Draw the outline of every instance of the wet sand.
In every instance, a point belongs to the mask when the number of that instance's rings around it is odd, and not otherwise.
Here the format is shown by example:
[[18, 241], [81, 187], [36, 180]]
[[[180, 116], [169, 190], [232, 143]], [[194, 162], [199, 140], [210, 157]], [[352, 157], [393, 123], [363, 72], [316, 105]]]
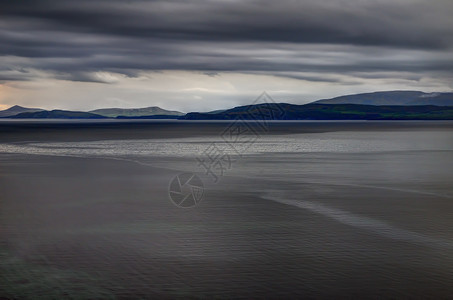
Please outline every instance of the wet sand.
[[[450, 174], [453, 168], [452, 149], [405, 152], [390, 151], [334, 153], [266, 153], [246, 155], [240, 158], [217, 184], [197, 166], [193, 157], [72, 157], [2, 153], [0, 157], [0, 297], [9, 298], [148, 298], [283, 298], [294, 297], [317, 298], [449, 298], [453, 293], [453, 183]], [[38, 130], [24, 125], [2, 127], [1, 142], [8, 142], [113, 139], [215, 135], [224, 125], [197, 124], [189, 129], [183, 126], [163, 123], [157, 127], [139, 124], [137, 129], [129, 132], [126, 124], [100, 128], [91, 125], [62, 129], [61, 125]], [[271, 135], [287, 133], [289, 128], [296, 133], [342, 131], [353, 136], [360, 131], [397, 131], [450, 132], [452, 123], [398, 123], [351, 123], [280, 125], [271, 128]], [[182, 209], [172, 204], [168, 195], [169, 182], [177, 174], [193, 170], [202, 178], [205, 188], [202, 202], [196, 208]]]

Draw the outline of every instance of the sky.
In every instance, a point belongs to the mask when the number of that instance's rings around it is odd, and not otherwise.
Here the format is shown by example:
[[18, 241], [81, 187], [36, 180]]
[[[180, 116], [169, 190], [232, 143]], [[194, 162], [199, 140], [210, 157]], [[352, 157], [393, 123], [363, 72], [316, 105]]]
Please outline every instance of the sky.
[[53, 109], [88, 110], [107, 107], [122, 107], [126, 108], [154, 106], [186, 112], [215, 110], [251, 103], [265, 90], [275, 101], [300, 104], [341, 95], [386, 90], [418, 90], [428, 92], [448, 92], [453, 90], [453, 0], [324, 0], [320, 1], [290, 0], [180, 0], [76, 0], [0, 0], [0, 110], [15, 105]]

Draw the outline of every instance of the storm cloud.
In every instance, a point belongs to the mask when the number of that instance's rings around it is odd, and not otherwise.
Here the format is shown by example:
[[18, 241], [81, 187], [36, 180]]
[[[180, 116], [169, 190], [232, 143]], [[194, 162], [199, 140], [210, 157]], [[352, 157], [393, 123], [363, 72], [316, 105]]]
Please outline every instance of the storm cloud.
[[453, 77], [453, 2], [449, 0], [422, 1], [416, 0], [337, 0], [317, 1], [223, 0], [201, 1], [88, 0], [70, 1], [22, 0], [24, 1], [0, 1], [0, 83], [28, 81], [45, 78], [60, 80], [114, 84], [123, 78], [137, 78], [148, 72], [173, 71], [191, 71], [212, 74], [226, 72], [284, 77], [291, 79], [318, 82], [359, 82], [373, 78], [391, 78], [418, 81], [428, 77], [430, 81], [440, 80], [438, 86], [448, 86]]

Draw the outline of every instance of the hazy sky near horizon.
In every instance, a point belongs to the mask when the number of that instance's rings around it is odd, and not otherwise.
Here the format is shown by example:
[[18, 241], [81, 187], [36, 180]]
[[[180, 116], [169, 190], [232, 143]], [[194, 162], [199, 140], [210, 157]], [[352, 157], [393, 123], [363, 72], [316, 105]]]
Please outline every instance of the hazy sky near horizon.
[[0, 1], [0, 110], [15, 104], [33, 107], [87, 110], [103, 107], [133, 107], [156, 106], [184, 111], [200, 111], [217, 109], [250, 103], [265, 90], [278, 102], [303, 103], [344, 94], [382, 90], [452, 91], [453, 84], [453, 0], [325, 0], [321, 1], [289, 0], [214, 0], [210, 1], [154, 0], [77, 0], [21, 0], [23, 1]]

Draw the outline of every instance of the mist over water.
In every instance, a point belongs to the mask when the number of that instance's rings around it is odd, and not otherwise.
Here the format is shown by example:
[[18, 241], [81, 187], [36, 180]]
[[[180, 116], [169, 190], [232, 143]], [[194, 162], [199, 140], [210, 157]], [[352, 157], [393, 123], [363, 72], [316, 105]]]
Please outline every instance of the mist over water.
[[[380, 298], [447, 298], [453, 294], [453, 134], [449, 122], [435, 128], [384, 122], [365, 129], [366, 124], [326, 124], [284, 125], [293, 128], [292, 134], [271, 131], [258, 137], [254, 143], [233, 149], [221, 138], [222, 127], [211, 131], [203, 124], [184, 129], [187, 124], [167, 128], [163, 133], [151, 125], [127, 135], [122, 127], [111, 130], [94, 126], [62, 134], [57, 127], [50, 127], [48, 136], [19, 130], [13, 139], [4, 132], [0, 144], [0, 298], [61, 298], [71, 294], [74, 298], [150, 298], [218, 297], [222, 298], [291, 297], [322, 298], [355, 297]], [[194, 208], [180, 209], [169, 200], [169, 183], [177, 175], [184, 172], [196, 173], [204, 183], [203, 200]], [[214, 143], [232, 158], [231, 166], [215, 181], [197, 161]]]

